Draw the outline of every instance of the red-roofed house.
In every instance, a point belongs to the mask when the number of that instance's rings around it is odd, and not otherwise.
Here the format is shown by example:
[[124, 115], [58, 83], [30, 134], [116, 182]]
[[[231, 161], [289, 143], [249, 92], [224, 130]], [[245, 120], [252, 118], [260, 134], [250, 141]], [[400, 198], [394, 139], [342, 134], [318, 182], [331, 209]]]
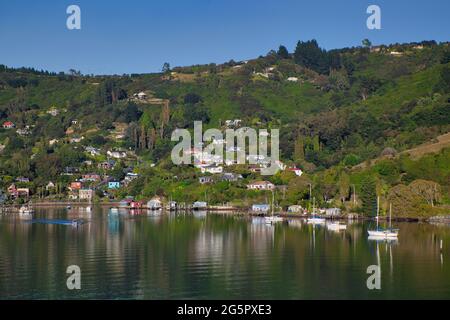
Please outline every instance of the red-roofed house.
[[15, 127], [15, 124], [14, 123], [10, 121], [7, 121], [3, 123], [3, 128], [6, 129], [11, 129]]

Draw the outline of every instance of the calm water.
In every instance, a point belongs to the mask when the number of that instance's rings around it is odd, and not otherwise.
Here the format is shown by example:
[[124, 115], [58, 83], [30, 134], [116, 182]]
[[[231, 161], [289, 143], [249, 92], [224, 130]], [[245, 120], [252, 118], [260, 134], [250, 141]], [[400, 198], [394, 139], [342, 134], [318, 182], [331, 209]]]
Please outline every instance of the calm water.
[[[70, 210], [62, 209], [39, 209], [35, 215], [39, 218], [84, 218], [89, 222], [77, 228], [61, 225], [32, 224], [12, 216], [0, 216], [0, 299], [88, 299], [92, 298], [121, 299], [325, 299], [333, 298], [344, 299], [450, 298], [450, 227], [415, 223], [400, 223], [399, 241], [392, 243], [369, 241], [366, 235], [367, 224], [358, 223], [349, 224], [346, 231], [338, 233], [319, 226], [314, 227], [300, 220], [294, 220], [274, 226], [267, 226], [259, 218], [190, 214], [183, 215], [167, 214], [160, 216], [124, 213], [108, 216], [108, 209], [95, 208], [91, 214], [74, 207]], [[69, 291], [66, 286], [66, 267], [77, 264], [81, 269], [81, 290]], [[367, 290], [367, 266], [381, 264], [381, 290]], [[439, 240], [443, 238], [444, 248], [442, 255], [439, 249]]]

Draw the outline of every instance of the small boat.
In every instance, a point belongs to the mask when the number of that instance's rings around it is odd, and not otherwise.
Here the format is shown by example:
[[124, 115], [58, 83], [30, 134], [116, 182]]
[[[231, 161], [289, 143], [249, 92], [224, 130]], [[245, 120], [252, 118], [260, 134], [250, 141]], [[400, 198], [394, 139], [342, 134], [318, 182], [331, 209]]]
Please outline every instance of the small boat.
[[86, 212], [91, 212], [92, 211], [92, 207], [91, 206], [87, 206], [89, 207], [86, 207]]
[[31, 221], [33, 223], [41, 224], [60, 225], [67, 225], [77, 227], [80, 225], [84, 224], [84, 220], [80, 219], [67, 220], [57, 219], [36, 219]]
[[397, 229], [393, 229], [392, 226], [392, 214], [391, 216], [392, 210], [392, 205], [390, 205], [390, 224], [389, 228], [385, 229], [381, 228], [379, 225], [379, 196], [377, 199], [377, 213], [376, 220], [377, 224], [375, 230], [368, 230], [368, 233], [369, 237], [386, 238], [397, 238], [399, 230]]
[[308, 224], [314, 224], [312, 225], [321, 224], [321, 225], [326, 223], [324, 222], [327, 221], [323, 218], [319, 218], [321, 217], [316, 216], [315, 211], [315, 198], [313, 198], [313, 210], [312, 217], [307, 219]]
[[377, 236], [368, 236], [368, 240], [371, 241], [381, 242], [388, 243], [394, 243], [394, 244], [398, 242], [398, 238], [397, 237], [393, 237]]
[[397, 238], [398, 236], [398, 229], [386, 229], [378, 228], [375, 230], [368, 230], [368, 233], [370, 237], [374, 237], [391, 238]]
[[67, 210], [71, 209], [71, 207], [69, 204], [67, 207], [66, 205], [66, 209], [69, 209]]
[[327, 229], [332, 231], [336, 231], [338, 232], [342, 230], [346, 230], [348, 225], [342, 224], [339, 222], [332, 222], [327, 224]]
[[32, 215], [34, 213], [34, 209], [29, 206], [22, 206], [19, 210], [19, 215], [24, 216]]

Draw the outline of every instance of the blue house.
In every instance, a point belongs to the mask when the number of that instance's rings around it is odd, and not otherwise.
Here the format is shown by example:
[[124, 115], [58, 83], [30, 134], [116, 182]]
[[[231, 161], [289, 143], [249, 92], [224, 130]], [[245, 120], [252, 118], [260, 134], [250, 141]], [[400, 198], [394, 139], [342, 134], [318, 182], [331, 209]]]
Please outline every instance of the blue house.
[[119, 189], [120, 187], [120, 182], [116, 181], [111, 181], [109, 182], [108, 183], [108, 189]]

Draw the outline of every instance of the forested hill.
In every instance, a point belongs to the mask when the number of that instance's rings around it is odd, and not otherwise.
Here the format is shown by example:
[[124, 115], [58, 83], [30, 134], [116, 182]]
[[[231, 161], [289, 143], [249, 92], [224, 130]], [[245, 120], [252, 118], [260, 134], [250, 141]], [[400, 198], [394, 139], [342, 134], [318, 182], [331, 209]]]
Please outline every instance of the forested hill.
[[[92, 146], [103, 150], [120, 149], [134, 151], [140, 161], [147, 160], [166, 166], [171, 147], [170, 136], [174, 128], [192, 128], [194, 120], [203, 120], [205, 127], [223, 128], [226, 120], [241, 119], [243, 125], [258, 128], [280, 128], [282, 156], [283, 161], [298, 165], [313, 177], [333, 171], [333, 179], [339, 180], [339, 172], [385, 154], [392, 155], [432, 140], [450, 129], [450, 44], [430, 42], [374, 46], [367, 41], [360, 47], [325, 51], [313, 40], [298, 43], [294, 52], [290, 52], [283, 46], [255, 59], [244, 61], [170, 68], [169, 64], [165, 64], [161, 73], [108, 76], [88, 76], [71, 69], [69, 73], [52, 73], [25, 68], [17, 69], [0, 66], [0, 122], [14, 124], [14, 130], [0, 128], [0, 172], [3, 177], [27, 176], [41, 184], [58, 178], [65, 167], [81, 165], [86, 158], [80, 151], [81, 147]], [[444, 168], [441, 184], [449, 186], [450, 169]], [[403, 182], [400, 177], [389, 185]], [[52, 170], [48, 170], [48, 163], [53, 163]], [[3, 188], [10, 182], [3, 180]]]

